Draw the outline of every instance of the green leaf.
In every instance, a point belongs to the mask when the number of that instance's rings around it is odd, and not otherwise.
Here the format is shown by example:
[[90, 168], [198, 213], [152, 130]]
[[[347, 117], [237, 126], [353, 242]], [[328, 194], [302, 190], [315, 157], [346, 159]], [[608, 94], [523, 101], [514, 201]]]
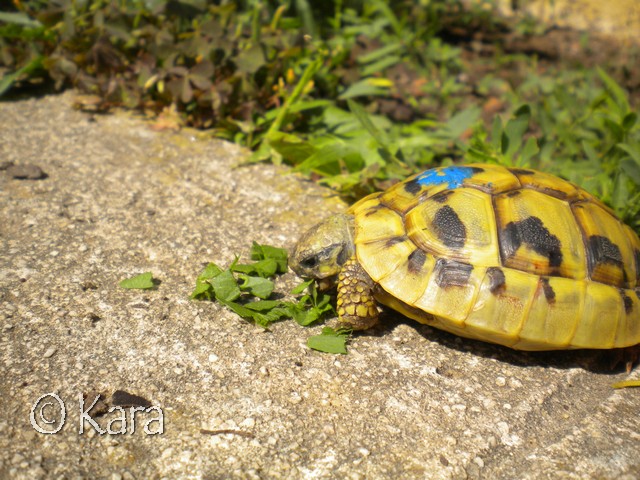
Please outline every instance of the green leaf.
[[408, 31], [404, 29], [402, 24], [395, 14], [389, 3], [383, 0], [374, 0], [370, 3], [375, 6], [382, 14], [391, 25], [397, 37], [405, 39], [408, 43], [410, 40], [405, 38], [410, 35], [410, 30]]
[[208, 280], [220, 274], [223, 270], [214, 263], [210, 262], [196, 279], [201, 280]]
[[264, 327], [268, 326], [268, 323], [264, 321], [263, 317], [257, 312], [235, 302], [231, 301], [223, 301], [218, 299], [221, 303], [238, 315], [243, 318], [249, 320], [253, 320], [258, 324]]
[[341, 354], [347, 354], [346, 343], [348, 339], [348, 335], [339, 330], [335, 330], [329, 327], [325, 327], [322, 331], [322, 334], [309, 337], [307, 341], [307, 346], [312, 349], [326, 353]]
[[236, 264], [231, 267], [231, 271], [248, 274], [255, 274], [261, 277], [267, 278], [272, 276], [281, 269], [277, 261], [271, 258], [267, 258], [251, 264]]
[[631, 178], [636, 185], [640, 185], [640, 164], [635, 162], [632, 160], [627, 158], [622, 160], [620, 164], [621, 169]]
[[291, 304], [287, 302], [273, 301], [258, 301], [241, 305], [235, 302], [221, 302], [228, 308], [238, 315], [247, 320], [252, 320], [258, 325], [267, 328], [272, 323], [282, 319], [291, 317], [290, 308], [291, 310]]
[[627, 153], [634, 162], [640, 167], [640, 143], [636, 143], [632, 144], [628, 143], [620, 143], [615, 146]]
[[214, 294], [212, 285], [207, 281], [198, 281], [197, 279], [196, 286], [190, 296], [191, 299], [196, 299], [201, 300], [208, 299], [212, 299]]
[[608, 118], [604, 118], [603, 121], [604, 124], [609, 131], [609, 132], [617, 142], [622, 141], [624, 137], [624, 131], [621, 125]]
[[363, 96], [384, 96], [389, 94], [389, 87], [372, 82], [370, 78], [368, 78], [356, 82], [350, 85], [338, 98], [341, 100], [345, 100]]
[[26, 27], [38, 28], [43, 26], [39, 21], [30, 17], [26, 13], [20, 12], [0, 12], [0, 22], [3, 22], [11, 24], [20, 25]]
[[294, 88], [291, 94], [286, 97], [284, 104], [266, 133], [265, 137], [268, 141], [274, 133], [280, 131], [283, 125], [285, 118], [288, 114], [293, 106], [297, 103], [304, 93], [305, 89], [309, 87], [314, 76], [320, 69], [322, 67], [323, 61], [322, 57], [318, 57], [307, 65], [298, 82]]
[[495, 115], [492, 125], [492, 129], [491, 138], [492, 142], [491, 144], [495, 152], [502, 152], [502, 138], [504, 134], [503, 131], [503, 125], [500, 117]]
[[267, 327], [271, 323], [287, 318], [291, 318], [290, 306], [283, 302], [283, 306], [278, 307], [274, 308], [263, 314], [261, 313], [259, 314], [260, 316], [257, 321], [262, 321], [266, 322]]
[[597, 73], [603, 83], [605, 88], [609, 94], [614, 100], [617, 105], [620, 109], [623, 114], [629, 110], [629, 106], [626, 92], [619, 86], [615, 80], [611, 77], [603, 70], [599, 67], [596, 68]]
[[318, 292], [315, 281], [311, 280], [301, 284], [294, 289], [294, 291], [301, 294], [304, 289], [300, 287], [305, 287], [308, 293], [300, 298], [297, 304], [292, 306], [291, 315], [297, 323], [303, 326], [307, 326], [320, 319], [323, 315], [334, 311], [330, 302], [332, 297], [327, 294]]
[[306, 290], [311, 284], [314, 284], [315, 280], [311, 279], [301, 283], [292, 290], [291, 289], [291, 294], [296, 295], [300, 294]]
[[364, 55], [359, 56], [356, 60], [359, 64], [363, 65], [380, 60], [380, 59], [388, 57], [392, 53], [393, 53], [405, 47], [403, 45], [401, 42], [394, 42], [373, 51]]
[[512, 158], [513, 156], [523, 143], [523, 137], [528, 128], [531, 114], [531, 108], [527, 105], [522, 105], [515, 113], [515, 117], [507, 122], [504, 131], [508, 140], [505, 146], [504, 141], [502, 151], [507, 157]]
[[122, 280], [119, 284], [120, 287], [127, 289], [150, 289], [155, 286], [151, 272], [145, 272], [145, 273], [126, 279]]
[[385, 134], [375, 127], [369, 116], [362, 106], [356, 102], [350, 99], [346, 101], [350, 110], [355, 116], [366, 131], [379, 145], [388, 150], [388, 140]]
[[262, 299], [265, 299], [269, 297], [273, 291], [274, 287], [274, 283], [266, 278], [245, 275], [241, 275], [240, 278], [242, 282], [239, 286], [241, 290], [246, 291], [253, 295]]
[[[196, 287], [190, 298], [201, 300], [213, 300], [221, 303], [238, 315], [245, 319], [250, 320], [265, 328], [271, 323], [286, 318], [293, 318], [294, 314], [299, 315], [298, 311], [307, 309], [307, 304], [312, 304], [309, 310], [320, 316], [327, 308], [321, 295], [316, 302], [316, 297], [306, 296], [304, 302], [293, 303], [288, 301], [268, 300], [274, 290], [274, 282], [265, 277], [271, 277], [280, 270], [287, 268], [287, 250], [254, 242], [251, 251], [251, 256], [257, 262], [246, 264], [238, 264], [237, 256], [228, 269], [222, 270], [213, 263], [209, 263], [197, 278]], [[262, 299], [255, 301], [250, 301], [250, 296]]]
[[235, 62], [240, 72], [245, 73], [253, 74], [265, 64], [264, 52], [262, 48], [258, 43], [242, 51], [235, 57]]
[[490, 155], [475, 148], [471, 147], [466, 152], [465, 158], [468, 159], [472, 163], [493, 163], [496, 159]]
[[222, 302], [232, 302], [240, 297], [241, 293], [236, 280], [230, 270], [226, 270], [209, 280], [214, 290], [216, 299]]
[[500, 152], [501, 154], [506, 156], [507, 152], [509, 151], [510, 143], [510, 137], [505, 133], [507, 132], [503, 132], [501, 136], [500, 148]]
[[[307, 100], [303, 101], [301, 100], [294, 104], [290, 106], [288, 110], [288, 114], [303, 112], [307, 110], [313, 110], [315, 109], [320, 110], [324, 108], [332, 106], [334, 102], [330, 100], [325, 100], [322, 99], [318, 100]], [[263, 119], [269, 121], [273, 121], [278, 115], [282, 107], [276, 108], [265, 113]]]
[[449, 138], [453, 139], [458, 138], [466, 131], [473, 126], [473, 125], [478, 119], [482, 110], [477, 107], [470, 107], [452, 116], [445, 124]]
[[589, 160], [595, 164], [600, 164], [600, 158], [597, 153], [593, 146], [584, 140], [581, 143], [581, 145], [582, 149]]
[[314, 171], [326, 174], [330, 173], [329, 169], [323, 168], [331, 164], [336, 163], [348, 155], [354, 153], [352, 146], [338, 139], [334, 142], [325, 145], [312, 155], [296, 166], [294, 170], [307, 173]]
[[251, 310], [263, 312], [264, 311], [268, 311], [281, 306], [283, 302], [275, 300], [260, 300], [255, 302], [245, 303], [244, 307]]
[[518, 163], [519, 166], [527, 166], [532, 158], [539, 153], [540, 149], [539, 149], [537, 141], [534, 137], [530, 137], [525, 144], [521, 152], [520, 157]]
[[297, 323], [302, 326], [307, 326], [320, 319], [325, 313], [333, 311], [333, 307], [329, 304], [327, 304], [320, 307], [314, 306], [309, 309], [305, 309], [299, 306], [292, 310], [292, 316]]
[[375, 62], [368, 65], [362, 69], [361, 74], [364, 77], [368, 77], [375, 74], [380, 73], [402, 61], [402, 57], [395, 55], [390, 55], [392, 56], [385, 57]]
[[209, 281], [212, 278], [220, 274], [222, 271], [218, 266], [213, 263], [209, 263], [197, 278], [196, 281], [196, 287], [189, 297], [192, 299], [205, 300], [212, 300], [215, 294], [214, 295], [213, 287]]
[[628, 131], [632, 129], [636, 124], [638, 119], [638, 115], [634, 112], [629, 112], [631, 113], [626, 114], [622, 121], [622, 126], [624, 130]]
[[263, 245], [253, 242], [251, 250], [251, 259], [256, 260], [265, 260], [270, 259], [275, 261], [277, 265], [277, 271], [280, 273], [286, 273], [288, 268], [288, 253], [286, 249], [267, 245]]
[[308, 142], [294, 135], [280, 132], [274, 132], [268, 140], [271, 147], [281, 154], [284, 159], [294, 164], [300, 163], [315, 153], [318, 150]]
[[266, 161], [272, 159], [273, 161], [274, 151], [268, 141], [262, 141], [257, 149], [252, 153], [246, 163], [256, 163]]
[[38, 56], [22, 67], [16, 71], [12, 73], [6, 74], [0, 79], [0, 96], [1, 96], [12, 87], [15, 82], [20, 79], [23, 75], [27, 75], [41, 68], [44, 57]]

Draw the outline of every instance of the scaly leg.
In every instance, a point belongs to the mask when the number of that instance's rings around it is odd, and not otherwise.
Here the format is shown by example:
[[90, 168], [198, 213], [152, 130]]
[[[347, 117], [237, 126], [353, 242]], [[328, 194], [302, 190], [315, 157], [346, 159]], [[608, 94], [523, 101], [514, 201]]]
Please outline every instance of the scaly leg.
[[337, 292], [337, 308], [339, 319], [339, 323], [356, 330], [365, 330], [374, 326], [378, 321], [378, 311], [376, 302], [373, 295], [374, 282], [364, 270], [355, 257], [351, 257], [344, 265], [338, 277]]

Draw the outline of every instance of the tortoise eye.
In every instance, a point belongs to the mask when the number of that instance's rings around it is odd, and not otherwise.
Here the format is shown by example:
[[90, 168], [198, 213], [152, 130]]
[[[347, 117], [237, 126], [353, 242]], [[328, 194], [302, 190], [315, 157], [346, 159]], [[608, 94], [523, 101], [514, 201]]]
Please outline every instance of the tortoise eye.
[[318, 261], [318, 257], [316, 255], [305, 258], [300, 264], [305, 268], [313, 268], [317, 266], [319, 262]]

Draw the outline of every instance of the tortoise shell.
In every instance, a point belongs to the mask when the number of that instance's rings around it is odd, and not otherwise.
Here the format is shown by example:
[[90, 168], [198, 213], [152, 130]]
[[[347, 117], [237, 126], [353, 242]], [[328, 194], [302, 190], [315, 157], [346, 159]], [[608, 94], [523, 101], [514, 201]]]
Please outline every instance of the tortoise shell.
[[488, 341], [523, 350], [542, 350], [580, 348], [608, 349], [640, 344], [640, 240], [634, 231], [619, 220], [609, 208], [583, 189], [552, 175], [528, 169], [507, 168], [494, 165], [468, 165], [432, 169], [409, 178], [386, 191], [368, 196], [350, 208], [355, 220], [355, 244], [357, 260], [379, 287], [379, 301], [414, 319], [461, 336]]

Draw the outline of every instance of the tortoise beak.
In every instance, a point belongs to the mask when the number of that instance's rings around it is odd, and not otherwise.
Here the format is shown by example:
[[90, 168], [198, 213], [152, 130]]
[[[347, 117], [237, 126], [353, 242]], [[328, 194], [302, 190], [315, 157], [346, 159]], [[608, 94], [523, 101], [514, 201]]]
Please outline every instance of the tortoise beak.
[[335, 276], [332, 276], [320, 279], [317, 280], [317, 284], [320, 291], [325, 291], [329, 290], [335, 286], [337, 278], [337, 276], [333, 275]]

